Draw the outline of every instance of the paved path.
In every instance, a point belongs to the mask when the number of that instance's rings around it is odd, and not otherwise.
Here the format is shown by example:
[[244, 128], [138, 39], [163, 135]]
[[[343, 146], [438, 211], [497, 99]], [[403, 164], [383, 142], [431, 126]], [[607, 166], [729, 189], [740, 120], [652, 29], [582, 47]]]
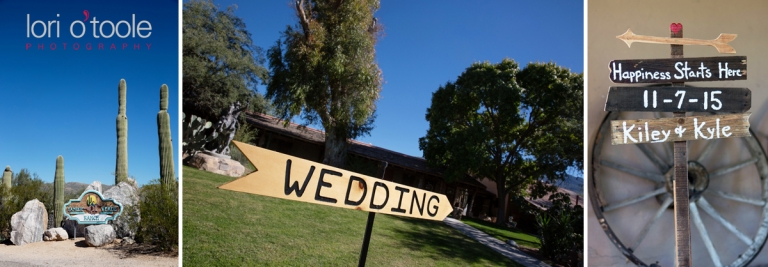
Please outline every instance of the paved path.
[[492, 237], [477, 229], [465, 224], [458, 220], [448, 217], [443, 222], [470, 237], [507, 257], [512, 260], [517, 262], [525, 266], [530, 266], [551, 267], [543, 262], [526, 254], [523, 252], [493, 237]]

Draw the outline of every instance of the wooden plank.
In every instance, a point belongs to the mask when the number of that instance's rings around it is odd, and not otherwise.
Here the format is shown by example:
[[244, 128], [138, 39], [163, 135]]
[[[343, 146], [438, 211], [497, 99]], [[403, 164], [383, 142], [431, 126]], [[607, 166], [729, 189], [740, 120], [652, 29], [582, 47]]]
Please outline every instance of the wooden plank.
[[610, 87], [605, 106], [605, 111], [648, 111], [671, 112], [721, 112], [742, 113], [748, 111], [751, 107], [751, 91], [747, 88], [719, 88], [671, 87]]
[[654, 143], [694, 140], [704, 140], [750, 136], [749, 131], [749, 117], [752, 113], [742, 113], [740, 114], [731, 114], [717, 115], [651, 119], [617, 120], [611, 120], [612, 134], [612, 145], [625, 144]]
[[[681, 267], [690, 267], [692, 260], [690, 236], [689, 207], [688, 177], [687, 173], [688, 169], [687, 160], [687, 141], [675, 141], [673, 144], [673, 153], [674, 173], [673, 192], [674, 216], [675, 222], [674, 226], [675, 232], [676, 266]], [[681, 23], [672, 23], [670, 26], [670, 37], [678, 40], [683, 37], [683, 28]], [[677, 59], [683, 58], [684, 54], [683, 46], [678, 44], [670, 45], [671, 57]], [[678, 122], [682, 122], [686, 116], [685, 112], [673, 112], [673, 118], [677, 118]], [[684, 82], [671, 83], [673, 87], [684, 87]]]
[[721, 33], [716, 39], [706, 40], [687, 38], [675, 38], [661, 37], [638, 35], [635, 34], [629, 29], [623, 34], [616, 37], [622, 40], [630, 47], [633, 42], [651, 43], [658, 44], [683, 45], [706, 45], [715, 47], [719, 53], [736, 53], [736, 51], [729, 45], [727, 43], [734, 40], [737, 36], [736, 34]]
[[652, 59], [638, 59], [614, 60], [609, 63], [609, 77], [615, 83], [659, 83], [682, 82], [712, 81], [743, 80], [747, 79], [747, 56], [733, 56], [731, 57], [674, 58]]
[[454, 210], [445, 195], [432, 192], [383, 180], [322, 164], [235, 141], [233, 142], [257, 169], [257, 171], [222, 185], [217, 188], [297, 201], [372, 212], [441, 221]]

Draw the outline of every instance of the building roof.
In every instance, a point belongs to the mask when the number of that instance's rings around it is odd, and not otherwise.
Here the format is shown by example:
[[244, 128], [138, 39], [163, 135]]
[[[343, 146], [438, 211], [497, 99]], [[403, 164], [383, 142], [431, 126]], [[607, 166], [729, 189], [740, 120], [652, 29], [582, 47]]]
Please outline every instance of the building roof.
[[[355, 140], [350, 140], [350, 145], [347, 152], [363, 157], [379, 161], [384, 161], [403, 168], [440, 177], [442, 177], [442, 173], [438, 170], [429, 167], [426, 160], [424, 158], [412, 156], [390, 150]], [[259, 113], [245, 112], [245, 120], [250, 123], [274, 132], [290, 137], [323, 146], [325, 138], [325, 132], [313, 128], [291, 122], [286, 125], [284, 120], [268, 115]], [[468, 178], [458, 182], [471, 186], [486, 189], [485, 185], [468, 176]]]
[[[551, 201], [549, 201], [549, 197], [554, 193], [551, 192], [540, 198], [536, 199], [532, 199], [526, 198], [526, 201], [539, 208], [543, 210], [547, 209], [553, 205]], [[569, 195], [571, 200], [571, 207], [575, 207], [577, 203], [578, 204], [584, 207], [584, 198], [579, 195], [575, 192], [571, 191], [567, 189], [561, 188], [558, 187], [557, 192], [565, 193]]]

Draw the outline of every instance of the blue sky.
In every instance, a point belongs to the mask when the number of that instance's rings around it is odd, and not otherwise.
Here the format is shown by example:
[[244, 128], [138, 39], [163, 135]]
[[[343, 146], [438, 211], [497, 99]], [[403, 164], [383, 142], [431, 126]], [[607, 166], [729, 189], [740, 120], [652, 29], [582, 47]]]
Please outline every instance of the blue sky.
[[[0, 166], [10, 165], [16, 174], [22, 167], [38, 175], [43, 181], [53, 182], [56, 156], [64, 156], [66, 181], [89, 183], [96, 180], [113, 185], [116, 153], [116, 119], [118, 111], [118, 96], [117, 87], [121, 78], [127, 81], [128, 149], [128, 169], [141, 185], [159, 177], [158, 137], [156, 120], [159, 109], [159, 90], [162, 83], [169, 86], [169, 110], [174, 150], [178, 151], [178, 95], [179, 90], [178, 59], [178, 1], [34, 1], [0, 1], [0, 97]], [[136, 36], [128, 29], [148, 28], [150, 23], [151, 30], [138, 31]], [[86, 31], [81, 38], [73, 38], [70, 27], [76, 36], [82, 34], [83, 25]], [[117, 33], [108, 38], [112, 33], [112, 25], [117, 25]], [[178, 176], [179, 163], [175, 152], [174, 158]], [[35, 24], [27, 38], [27, 26]], [[89, 17], [87, 23], [78, 24], [86, 18], [86, 9]], [[93, 37], [95, 25], [99, 38]], [[94, 19], [100, 23], [96, 25], [91, 23]], [[49, 20], [52, 30], [48, 31]]]
[[[583, 72], [583, 1], [467, 1], [449, 0], [445, 1], [381, 1], [381, 7], [375, 15], [384, 26], [385, 35], [376, 46], [378, 62], [385, 80], [379, 101], [374, 129], [370, 135], [358, 140], [408, 155], [423, 156], [418, 147], [418, 139], [426, 134], [429, 125], [425, 118], [426, 110], [430, 106], [432, 93], [448, 81], [453, 81], [474, 62], [486, 61], [497, 63], [506, 57], [512, 58], [523, 67], [530, 62], [552, 62], [578, 73]], [[235, 13], [244, 20], [255, 44], [265, 49], [273, 46], [287, 26], [296, 24], [295, 12], [290, 5], [291, 1], [232, 1], [220, 0], [215, 2], [222, 9], [236, 3], [238, 7]], [[570, 173], [581, 177], [582, 171], [577, 170]], [[260, 92], [265, 92], [264, 86], [259, 86]]]

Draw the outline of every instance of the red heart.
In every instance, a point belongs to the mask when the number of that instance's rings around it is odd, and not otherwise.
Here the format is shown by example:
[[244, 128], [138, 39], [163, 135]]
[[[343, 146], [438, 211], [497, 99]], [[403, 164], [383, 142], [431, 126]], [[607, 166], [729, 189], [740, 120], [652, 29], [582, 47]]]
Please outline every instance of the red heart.
[[682, 31], [682, 24], [680, 23], [673, 23], [671, 24], [670, 25], [670, 29], [673, 33], [677, 34], [681, 29]]

